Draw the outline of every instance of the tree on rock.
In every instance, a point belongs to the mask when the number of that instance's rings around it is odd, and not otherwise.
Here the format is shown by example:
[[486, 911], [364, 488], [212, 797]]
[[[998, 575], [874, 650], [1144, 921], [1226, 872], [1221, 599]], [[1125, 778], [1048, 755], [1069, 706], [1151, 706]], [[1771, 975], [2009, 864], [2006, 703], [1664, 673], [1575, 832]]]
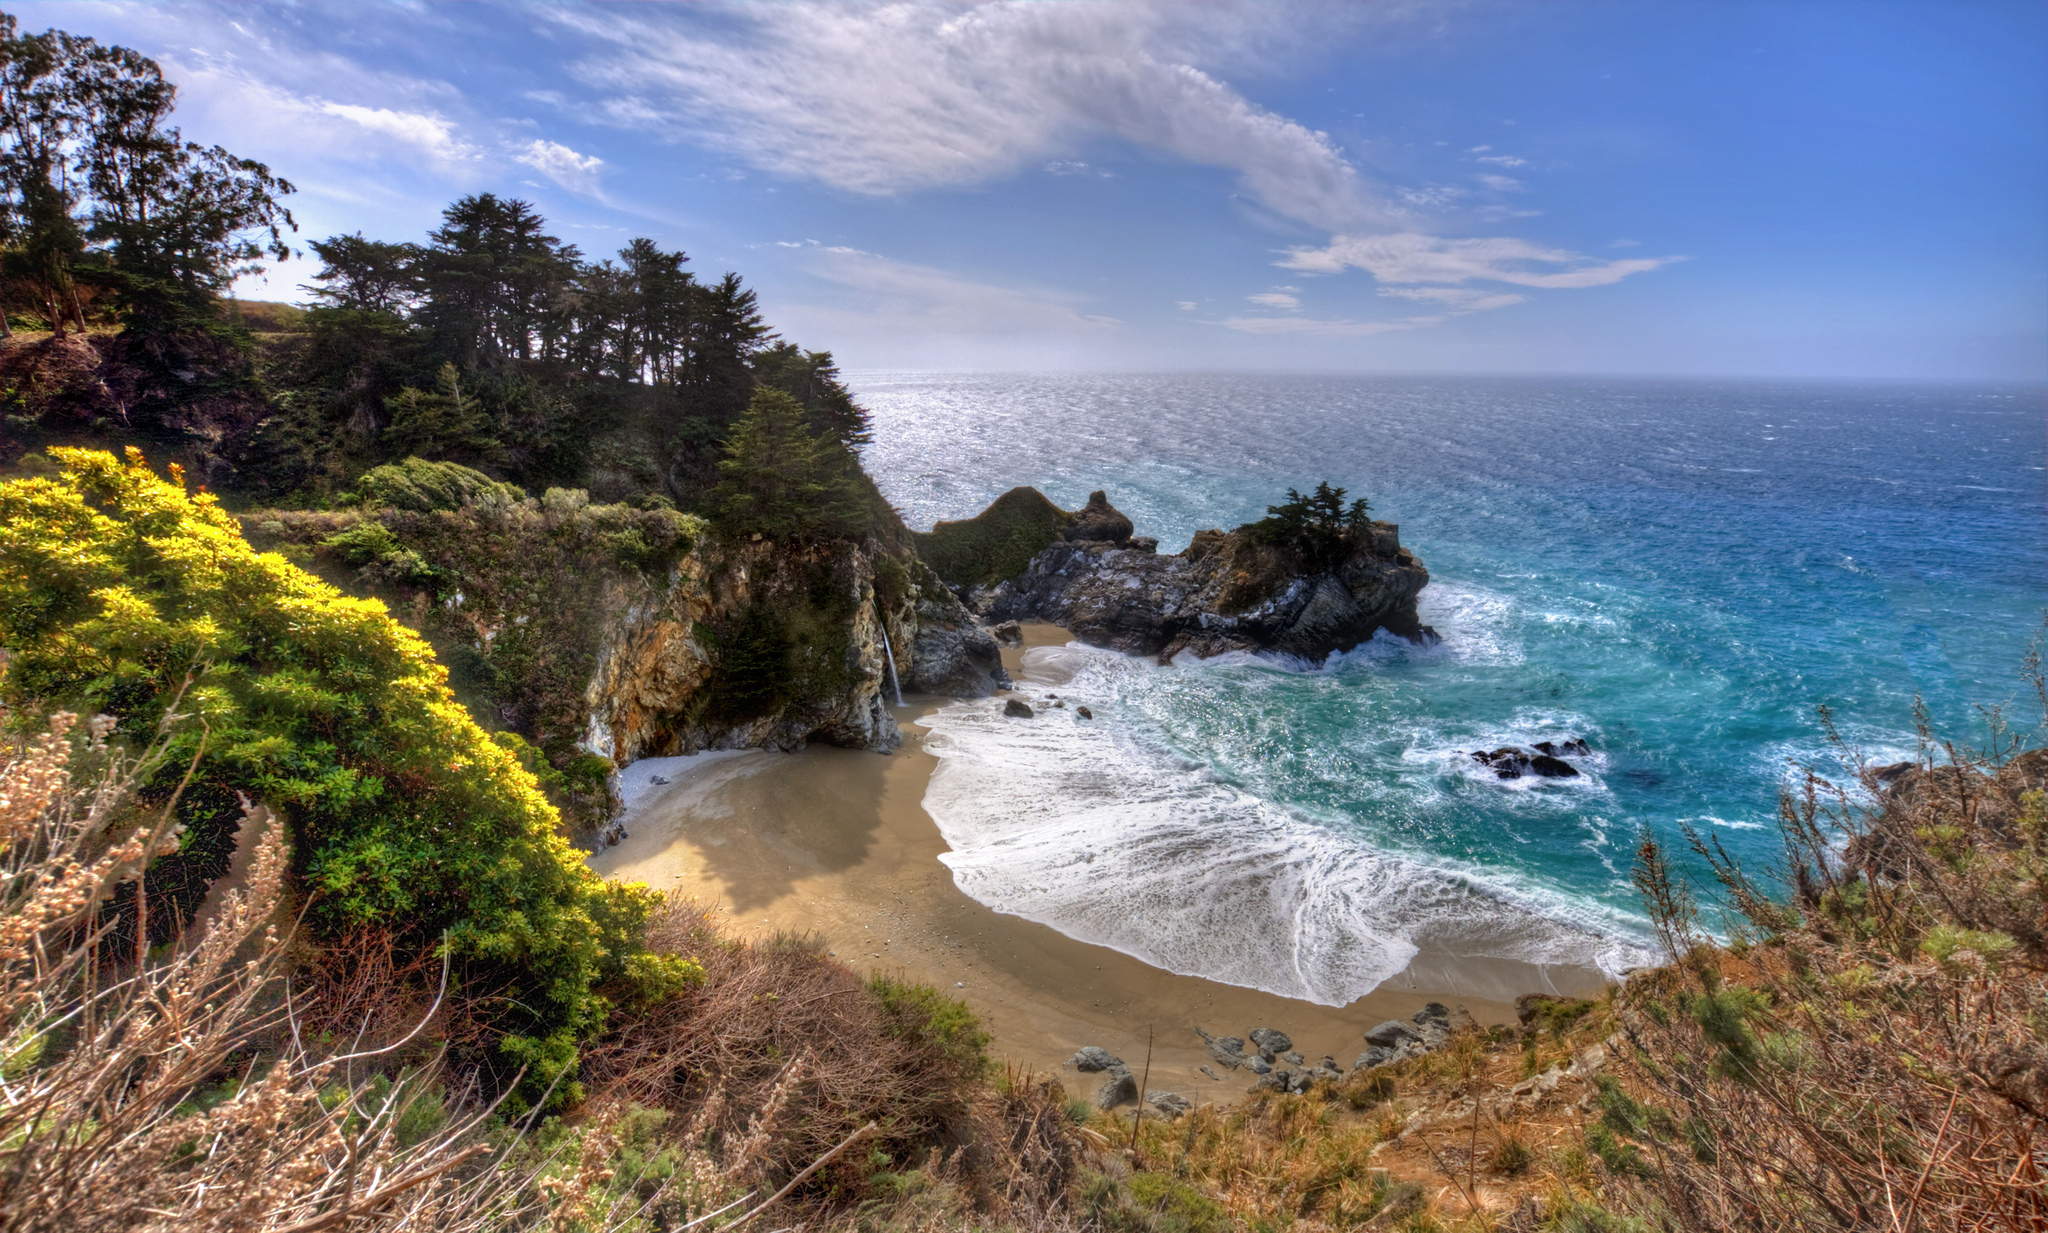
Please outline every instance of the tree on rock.
[[717, 492], [720, 517], [728, 529], [741, 535], [757, 533], [767, 538], [815, 541], [856, 537], [868, 531], [869, 508], [854, 455], [838, 439], [812, 431], [806, 409], [793, 396], [774, 388], [759, 388], [731, 432], [719, 465], [723, 477]]
[[1277, 546], [1290, 546], [1300, 551], [1312, 568], [1333, 568], [1355, 548], [1370, 526], [1369, 505], [1362, 497], [1345, 506], [1346, 489], [1320, 482], [1312, 494], [1305, 495], [1290, 487], [1285, 502], [1267, 508], [1268, 517], [1252, 525], [1254, 537], [1260, 542]]

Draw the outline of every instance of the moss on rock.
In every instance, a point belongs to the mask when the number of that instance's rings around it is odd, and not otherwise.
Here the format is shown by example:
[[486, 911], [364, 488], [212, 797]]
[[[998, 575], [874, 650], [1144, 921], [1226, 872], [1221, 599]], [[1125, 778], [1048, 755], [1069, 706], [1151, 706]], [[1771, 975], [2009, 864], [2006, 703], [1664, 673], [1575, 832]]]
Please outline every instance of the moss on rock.
[[1061, 509], [1033, 487], [1015, 487], [994, 500], [982, 513], [970, 519], [938, 522], [929, 533], [913, 533], [916, 549], [923, 560], [949, 585], [967, 587], [993, 584], [1021, 573], [1035, 556], [1058, 538], [1061, 531], [1073, 521], [1074, 515]]

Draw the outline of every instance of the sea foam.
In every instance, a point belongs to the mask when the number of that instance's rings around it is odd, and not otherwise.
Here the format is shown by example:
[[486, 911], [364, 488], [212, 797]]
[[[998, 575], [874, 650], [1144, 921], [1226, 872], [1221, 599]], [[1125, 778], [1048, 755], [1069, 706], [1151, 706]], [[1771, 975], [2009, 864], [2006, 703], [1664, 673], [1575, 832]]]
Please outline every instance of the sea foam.
[[[1650, 958], [1625, 925], [1516, 877], [1376, 848], [1338, 826], [1257, 797], [1152, 741], [1118, 709], [1120, 687], [1137, 673], [1205, 671], [1201, 668], [1163, 668], [1106, 651], [1070, 646], [1028, 652], [1020, 691], [1038, 710], [1033, 720], [1006, 717], [1000, 700], [948, 703], [927, 719], [926, 749], [940, 759], [923, 802], [952, 850], [942, 856], [963, 892], [995, 909], [1046, 924], [1073, 938], [1111, 947], [1161, 968], [1330, 1005], [1346, 1005], [1390, 980], [1437, 992], [1505, 1000], [1529, 991], [1582, 989]], [[1090, 706], [1094, 719], [1079, 718], [1075, 705]]]

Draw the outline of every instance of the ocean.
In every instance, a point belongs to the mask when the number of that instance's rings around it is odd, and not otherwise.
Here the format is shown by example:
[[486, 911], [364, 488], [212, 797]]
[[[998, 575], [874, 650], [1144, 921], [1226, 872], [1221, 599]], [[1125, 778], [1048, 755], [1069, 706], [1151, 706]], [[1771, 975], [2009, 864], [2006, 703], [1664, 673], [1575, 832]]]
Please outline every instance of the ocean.
[[[1760, 869], [1777, 855], [1776, 804], [1806, 765], [1842, 774], [1819, 714], [1824, 705], [1857, 760], [1889, 762], [1914, 756], [1916, 700], [1942, 733], [1982, 738], [1987, 707], [2010, 706], [2024, 728], [2041, 720], [2019, 665], [2048, 605], [2048, 443], [2040, 388], [1707, 381], [1239, 375], [1013, 375], [861, 372], [850, 382], [875, 419], [865, 464], [914, 528], [974, 514], [1008, 487], [1031, 484], [1070, 509], [1098, 487], [1167, 553], [1201, 530], [1252, 521], [1287, 490], [1327, 480], [1367, 499], [1431, 571], [1420, 612], [1444, 639], [1428, 649], [1385, 636], [1317, 666], [1244, 655], [1164, 666], [1084, 647], [1032, 651], [1028, 692], [1069, 702], [1030, 723], [1000, 719], [1000, 701], [948, 703], [930, 720], [926, 746], [941, 759], [926, 798], [960, 889], [982, 902], [1174, 971], [1340, 1006], [1385, 983], [1503, 998], [1537, 987], [1579, 987], [1653, 958], [1629, 871], [1640, 838], [1654, 835], [1704, 881], [1679, 836], [1690, 825]], [[1578, 781], [1501, 780], [1466, 756], [1470, 750], [1580, 736], [1594, 748]]]

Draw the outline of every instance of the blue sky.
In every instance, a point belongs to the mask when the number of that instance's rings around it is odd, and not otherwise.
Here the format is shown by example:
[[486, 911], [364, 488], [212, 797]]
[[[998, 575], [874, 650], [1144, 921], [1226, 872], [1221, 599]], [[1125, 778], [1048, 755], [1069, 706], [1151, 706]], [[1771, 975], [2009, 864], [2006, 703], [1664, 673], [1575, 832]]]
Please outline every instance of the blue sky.
[[[9, 4], [29, 29], [54, 26], [143, 49], [179, 82], [186, 134], [265, 161], [296, 184], [301, 234], [419, 239], [455, 195], [488, 190], [532, 199], [564, 238], [600, 255], [643, 233], [688, 252], [701, 275], [737, 268], [758, 290], [771, 321], [795, 342], [833, 350], [848, 369], [1235, 369], [1552, 372], [2018, 379], [2048, 378], [2048, 6], [2030, 3], [1737, 0], [1509, 3], [1083, 3], [752, 3], [748, 4]], [[296, 300], [312, 266], [298, 262], [243, 294]]]

